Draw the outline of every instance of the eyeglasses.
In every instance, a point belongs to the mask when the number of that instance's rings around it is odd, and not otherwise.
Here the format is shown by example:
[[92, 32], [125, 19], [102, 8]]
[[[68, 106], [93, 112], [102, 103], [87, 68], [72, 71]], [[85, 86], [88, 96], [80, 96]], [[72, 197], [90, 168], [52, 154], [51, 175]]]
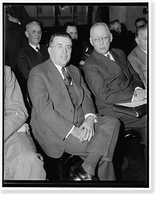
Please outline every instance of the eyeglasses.
[[99, 43], [103, 41], [103, 42], [107, 42], [110, 38], [110, 36], [105, 36], [100, 38], [96, 38], [92, 41], [94, 41], [94, 43]]
[[67, 51], [72, 51], [72, 46], [68, 45], [70, 46], [66, 45], [68, 46], [64, 46], [61, 44], [57, 44], [49, 47], [53, 48], [54, 47], [58, 49], [59, 50], [64, 50], [65, 49]]
[[40, 31], [33, 30], [32, 32], [35, 36], [35, 34], [42, 35], [42, 32]]

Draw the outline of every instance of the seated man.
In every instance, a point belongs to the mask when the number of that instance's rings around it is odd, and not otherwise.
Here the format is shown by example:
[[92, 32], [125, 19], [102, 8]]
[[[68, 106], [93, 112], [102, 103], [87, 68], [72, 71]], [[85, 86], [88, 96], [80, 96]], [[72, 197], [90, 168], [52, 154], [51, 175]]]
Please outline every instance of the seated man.
[[5, 66], [4, 71], [5, 69], [4, 88], [4, 180], [46, 180], [46, 173], [43, 167], [43, 161], [41, 155], [36, 153], [36, 149], [32, 139], [28, 130], [28, 126], [25, 123], [27, 119], [28, 115], [24, 103], [21, 91], [18, 83], [16, 79], [14, 74], [8, 66]]
[[137, 28], [136, 33], [135, 42], [136, 40], [137, 45], [131, 52], [128, 56], [128, 59], [133, 68], [139, 75], [141, 79], [144, 84], [144, 87], [147, 88], [147, 27], [146, 25], [142, 25]]
[[51, 37], [48, 50], [50, 55], [50, 59], [35, 67], [30, 72], [28, 82], [28, 89], [30, 98], [32, 102], [31, 125], [34, 136], [41, 146], [44, 151], [49, 157], [60, 158], [64, 152], [80, 156], [84, 161], [82, 165], [71, 168], [70, 177], [71, 180], [79, 181], [86, 180], [115, 180], [115, 175], [112, 160], [119, 132], [120, 122], [115, 118], [106, 116], [102, 117], [95, 115], [95, 109], [91, 98], [90, 93], [85, 84], [78, 68], [72, 65], [67, 65], [71, 57], [72, 45], [72, 41], [70, 35], [67, 33], [61, 33], [57, 32]]
[[117, 103], [136, 101], [143, 100], [146, 96], [146, 92], [143, 84], [139, 76], [133, 69], [129, 63], [128, 63], [124, 54], [121, 49], [111, 49], [109, 52], [110, 43], [112, 40], [112, 35], [108, 27], [105, 23], [100, 22], [93, 25], [90, 30], [90, 41], [94, 48], [94, 50], [87, 59], [85, 63], [84, 68], [85, 79], [90, 89], [95, 97], [95, 101], [99, 114], [106, 116], [106, 115], [115, 117], [121, 120], [124, 125], [126, 130], [133, 129], [137, 130], [141, 135], [143, 142], [146, 146], [147, 141], [146, 136], [147, 135], [146, 128], [146, 115], [139, 119], [128, 115], [116, 112], [113, 109], [113, 105]]

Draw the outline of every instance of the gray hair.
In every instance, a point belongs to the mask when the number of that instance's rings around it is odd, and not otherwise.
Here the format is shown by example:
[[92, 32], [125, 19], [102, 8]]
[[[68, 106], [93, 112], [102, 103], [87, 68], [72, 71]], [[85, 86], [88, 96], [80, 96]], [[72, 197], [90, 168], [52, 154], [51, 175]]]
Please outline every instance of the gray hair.
[[91, 26], [90, 33], [90, 37], [91, 37], [93, 29], [96, 27], [101, 25], [102, 26], [106, 27], [107, 29], [108, 31], [109, 29], [109, 33], [110, 32], [109, 28], [106, 23], [102, 22], [98, 22], [96, 23]]
[[26, 31], [28, 31], [29, 27], [32, 25], [37, 25], [41, 27], [40, 23], [37, 21], [33, 21], [29, 22], [26, 26]]

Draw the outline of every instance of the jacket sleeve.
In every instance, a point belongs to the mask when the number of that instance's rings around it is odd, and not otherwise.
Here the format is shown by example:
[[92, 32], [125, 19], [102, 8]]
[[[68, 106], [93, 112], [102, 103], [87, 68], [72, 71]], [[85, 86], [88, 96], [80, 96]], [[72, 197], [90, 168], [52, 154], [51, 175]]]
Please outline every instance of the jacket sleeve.
[[30, 70], [30, 64], [29, 64], [27, 59], [25, 55], [24, 56], [24, 52], [20, 49], [18, 54], [17, 61], [17, 65], [19, 69], [22, 74], [23, 77], [27, 82], [29, 74]]
[[26, 108], [24, 102], [21, 90], [17, 80], [14, 74], [8, 66], [5, 66], [5, 85], [4, 91], [5, 91], [4, 95], [5, 97], [4, 102], [5, 100], [4, 115], [4, 141], [6, 140], [24, 124], [27, 119], [28, 116]]
[[80, 74], [81, 80], [81, 85], [84, 91], [84, 96], [82, 104], [82, 106], [84, 114], [85, 115], [89, 113], [91, 113], [95, 114], [96, 111], [95, 108], [92, 98], [91, 93], [87, 87], [86, 83], [85, 83], [83, 78]]
[[132, 89], [127, 87], [126, 89], [122, 90], [118, 87], [112, 88], [111, 89], [109, 80], [104, 78], [98, 68], [94, 66], [94, 65], [90, 63], [86, 63], [84, 66], [85, 78], [88, 85], [95, 98], [105, 104], [112, 105], [118, 102], [130, 102], [132, 98], [133, 92], [133, 90]]
[[[127, 64], [127, 65], [131, 74], [133, 78], [133, 82], [134, 88], [138, 87], [142, 87], [141, 88], [145, 89], [144, 85], [139, 75], [140, 74], [140, 70], [138, 68], [138, 64], [133, 60], [133, 65], [136, 67], [134, 69], [129, 61], [128, 59]], [[134, 63], [135, 62], [135, 65]], [[135, 70], [136, 69], [138, 70]]]

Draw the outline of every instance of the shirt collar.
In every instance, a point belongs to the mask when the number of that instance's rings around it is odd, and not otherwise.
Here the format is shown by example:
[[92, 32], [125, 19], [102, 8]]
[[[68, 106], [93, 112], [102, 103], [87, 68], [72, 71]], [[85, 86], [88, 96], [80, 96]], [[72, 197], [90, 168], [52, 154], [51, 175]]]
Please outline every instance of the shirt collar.
[[40, 48], [40, 47], [39, 43], [37, 46], [33, 45], [30, 43], [28, 44], [37, 51], [36, 47]]

